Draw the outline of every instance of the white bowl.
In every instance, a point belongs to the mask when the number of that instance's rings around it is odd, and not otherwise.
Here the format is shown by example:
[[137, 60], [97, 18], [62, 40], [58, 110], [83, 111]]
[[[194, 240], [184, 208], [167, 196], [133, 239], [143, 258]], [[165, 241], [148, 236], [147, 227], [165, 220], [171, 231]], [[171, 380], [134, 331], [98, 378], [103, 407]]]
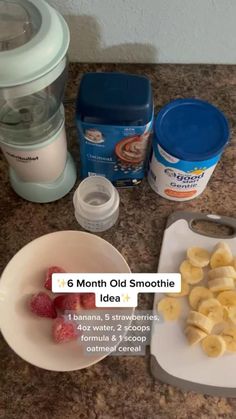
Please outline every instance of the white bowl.
[[[51, 335], [52, 320], [34, 316], [29, 310], [27, 303], [31, 294], [44, 290], [43, 283], [45, 272], [49, 266], [57, 265], [61, 266], [68, 272], [130, 273], [130, 269], [122, 255], [110, 244], [99, 237], [88, 233], [77, 231], [61, 231], [42, 236], [31, 242], [21, 249], [10, 261], [3, 272], [0, 282], [0, 329], [9, 346], [23, 359], [34, 365], [48, 370], [61, 371], [70, 371], [85, 368], [103, 359], [106, 355], [99, 353], [85, 356], [82, 345], [78, 341], [62, 344], [57, 344], [53, 342]], [[125, 309], [126, 314], [133, 314], [133, 308]]]

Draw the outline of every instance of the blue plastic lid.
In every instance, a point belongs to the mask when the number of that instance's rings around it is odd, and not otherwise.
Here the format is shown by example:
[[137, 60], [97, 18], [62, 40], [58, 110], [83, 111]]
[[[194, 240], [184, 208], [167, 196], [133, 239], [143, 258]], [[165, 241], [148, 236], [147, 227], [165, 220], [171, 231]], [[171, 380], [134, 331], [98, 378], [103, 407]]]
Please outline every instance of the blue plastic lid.
[[164, 106], [160, 111], [157, 117], [155, 125], [155, 131], [158, 144], [168, 153], [179, 159], [189, 161], [199, 161], [209, 159], [221, 153], [228, 141], [230, 131], [228, 121], [222, 112], [216, 107], [205, 101], [194, 99], [177, 99]]
[[81, 81], [77, 99], [77, 116], [84, 120], [100, 123], [116, 125], [145, 125], [151, 121], [153, 112], [153, 101], [151, 83], [147, 77], [115, 72], [112, 73], [106, 72], [91, 73], [84, 74]]

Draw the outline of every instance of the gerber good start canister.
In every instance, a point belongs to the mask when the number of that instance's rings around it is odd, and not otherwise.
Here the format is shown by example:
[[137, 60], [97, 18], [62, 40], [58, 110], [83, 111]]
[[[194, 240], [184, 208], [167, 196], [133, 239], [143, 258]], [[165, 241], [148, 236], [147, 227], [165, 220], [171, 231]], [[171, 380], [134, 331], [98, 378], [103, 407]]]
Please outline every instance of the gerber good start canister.
[[161, 109], [156, 119], [154, 128], [153, 149], [148, 176], [149, 183], [153, 190], [166, 199], [177, 201], [183, 201], [190, 200], [200, 195], [204, 190], [229, 139], [229, 126], [226, 118], [222, 112], [217, 108], [209, 103], [198, 99], [178, 99], [171, 102]]
[[85, 74], [81, 81], [77, 101], [76, 117], [79, 139], [81, 162], [81, 172], [82, 178], [99, 175], [107, 178], [116, 186], [134, 186], [141, 182], [146, 172], [151, 133], [153, 122], [153, 101], [151, 84], [148, 78], [124, 73], [113, 73], [99, 72]]

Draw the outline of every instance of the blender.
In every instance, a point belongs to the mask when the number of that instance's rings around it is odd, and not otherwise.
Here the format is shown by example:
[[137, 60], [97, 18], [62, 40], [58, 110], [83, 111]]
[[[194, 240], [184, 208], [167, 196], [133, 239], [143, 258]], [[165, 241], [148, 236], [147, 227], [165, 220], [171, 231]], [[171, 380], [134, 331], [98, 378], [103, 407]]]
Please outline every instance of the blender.
[[26, 200], [42, 203], [54, 201], [66, 195], [74, 186], [76, 179], [76, 169], [71, 156], [67, 150], [64, 109], [62, 103], [67, 76], [68, 65], [67, 54], [70, 38], [68, 26], [62, 16], [44, 0], [0, 0], [0, 146], [10, 166], [9, 173], [11, 185], [17, 194]]

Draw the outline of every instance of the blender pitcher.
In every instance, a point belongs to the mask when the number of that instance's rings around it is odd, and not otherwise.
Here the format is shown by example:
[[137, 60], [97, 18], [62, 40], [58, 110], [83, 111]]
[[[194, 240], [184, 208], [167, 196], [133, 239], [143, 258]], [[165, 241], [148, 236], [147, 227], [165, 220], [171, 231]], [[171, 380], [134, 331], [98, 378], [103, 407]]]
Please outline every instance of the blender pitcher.
[[10, 166], [10, 182], [16, 193], [25, 199], [35, 202], [50, 202], [61, 198], [71, 190], [76, 180], [76, 171], [74, 163], [70, 155], [67, 151], [64, 111], [62, 103], [67, 75], [67, 53], [70, 37], [68, 26], [62, 16], [43, 0], [0, 0], [0, 146]]

